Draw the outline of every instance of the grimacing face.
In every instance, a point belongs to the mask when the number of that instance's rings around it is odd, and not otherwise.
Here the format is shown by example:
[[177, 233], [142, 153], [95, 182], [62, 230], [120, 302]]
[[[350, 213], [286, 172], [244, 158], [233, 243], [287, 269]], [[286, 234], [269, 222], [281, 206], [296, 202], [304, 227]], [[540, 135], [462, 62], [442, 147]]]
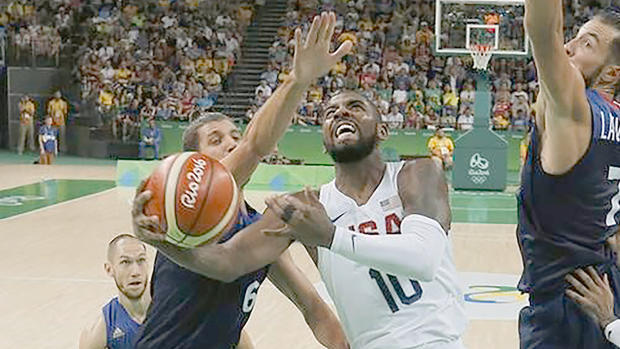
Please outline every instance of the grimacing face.
[[600, 74], [603, 68], [607, 65], [608, 57], [611, 51], [613, 40], [619, 33], [612, 27], [602, 22], [598, 19], [594, 18], [583, 25], [580, 29], [576, 37], [565, 44], [565, 49], [571, 64], [580, 71], [587, 85], [590, 86]]
[[223, 159], [234, 150], [242, 139], [242, 134], [233, 122], [227, 119], [223, 119], [216, 121], [211, 121], [200, 127], [198, 131], [199, 143], [199, 152], [220, 161]]
[[[342, 163], [355, 162], [361, 160], [372, 153], [380, 139], [379, 132], [385, 125], [379, 123], [376, 108], [370, 104], [365, 98], [354, 92], [343, 92], [331, 98], [326, 105], [322, 116], [323, 120], [322, 130], [324, 146], [335, 162]], [[383, 137], [387, 131], [383, 129]]]
[[104, 266], [109, 276], [113, 278], [117, 286], [118, 290], [128, 298], [133, 300], [138, 299], [144, 294], [148, 283], [148, 274], [149, 270], [145, 245], [138, 240], [126, 238], [117, 242], [110, 254], [108, 262]]

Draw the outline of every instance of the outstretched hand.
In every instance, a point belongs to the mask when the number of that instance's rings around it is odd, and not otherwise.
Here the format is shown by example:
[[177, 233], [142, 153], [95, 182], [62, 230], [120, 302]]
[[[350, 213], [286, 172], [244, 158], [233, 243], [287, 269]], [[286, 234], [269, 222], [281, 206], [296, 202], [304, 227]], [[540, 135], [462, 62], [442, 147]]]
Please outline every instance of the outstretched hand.
[[278, 236], [285, 236], [296, 239], [309, 246], [320, 246], [329, 248], [332, 242], [335, 228], [319, 199], [316, 193], [307, 187], [304, 190], [305, 202], [292, 195], [288, 194], [271, 197], [266, 199], [265, 203], [284, 224], [282, 228], [275, 230], [264, 230], [263, 232], [269, 235]]
[[308, 33], [304, 41], [302, 43], [302, 33], [300, 28], [296, 29], [294, 34], [295, 40], [295, 49], [292, 73], [295, 79], [305, 84], [310, 84], [316, 79], [328, 73], [332, 67], [351, 51], [353, 44], [351, 41], [346, 41], [340, 45], [335, 52], [330, 53], [330, 45], [333, 35], [336, 22], [336, 17], [334, 13], [324, 12], [314, 18]]
[[133, 230], [136, 237], [142, 241], [156, 247], [165, 241], [165, 232], [160, 224], [159, 217], [155, 215], [151, 216], [147, 216], [144, 212], [144, 207], [147, 201], [151, 199], [152, 195], [150, 191], [142, 191], [147, 181], [142, 181], [140, 185], [137, 187], [135, 197], [133, 203], [132, 214]]

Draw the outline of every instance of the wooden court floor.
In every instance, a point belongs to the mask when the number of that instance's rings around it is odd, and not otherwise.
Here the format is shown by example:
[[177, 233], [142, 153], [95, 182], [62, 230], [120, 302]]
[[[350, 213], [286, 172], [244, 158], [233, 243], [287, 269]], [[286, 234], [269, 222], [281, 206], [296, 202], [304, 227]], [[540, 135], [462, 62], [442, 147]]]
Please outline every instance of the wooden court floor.
[[[119, 232], [131, 232], [130, 211], [131, 189], [113, 188], [102, 192], [0, 220], [1, 245], [0, 250], [0, 348], [76, 348], [80, 330], [98, 315], [101, 307], [115, 294], [113, 281], [105, 276], [103, 265], [107, 242]], [[516, 275], [522, 270], [513, 224], [483, 224], [455, 223], [452, 232], [453, 245], [457, 269], [461, 272], [496, 273]], [[320, 348], [296, 308], [267, 281], [260, 289], [257, 303], [247, 327], [257, 349], [284, 348]], [[0, 190], [37, 182], [43, 179], [114, 179], [115, 171], [114, 166], [80, 166], [64, 165], [44, 166], [0, 164]], [[475, 349], [518, 348], [517, 318], [501, 320], [471, 320], [465, 336], [465, 343], [468, 348]], [[291, 249], [296, 262], [314, 284], [320, 284], [318, 273], [301, 246], [293, 245]], [[266, 192], [247, 192], [247, 199], [261, 210]]]

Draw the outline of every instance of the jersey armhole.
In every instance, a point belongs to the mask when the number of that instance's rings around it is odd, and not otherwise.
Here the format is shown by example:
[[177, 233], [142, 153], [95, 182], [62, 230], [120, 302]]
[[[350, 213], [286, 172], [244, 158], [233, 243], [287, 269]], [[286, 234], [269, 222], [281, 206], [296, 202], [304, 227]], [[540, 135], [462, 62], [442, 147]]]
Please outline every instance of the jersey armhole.
[[574, 173], [578, 167], [582, 165], [582, 164], [590, 154], [595, 140], [595, 122], [594, 120], [595, 116], [595, 112], [592, 104], [590, 99], [588, 97], [588, 104], [590, 109], [591, 117], [590, 115], [591, 123], [589, 141], [588, 145], [585, 151], [573, 166], [563, 173], [559, 174], [551, 174], [546, 171], [543, 167], [540, 154], [542, 149], [541, 140], [541, 136], [539, 132], [535, 133], [538, 138], [536, 141], [538, 145], [537, 154], [532, 154], [535, 158], [536, 166], [539, 167], [542, 174], [547, 177], [555, 179], [560, 179], [568, 177]]

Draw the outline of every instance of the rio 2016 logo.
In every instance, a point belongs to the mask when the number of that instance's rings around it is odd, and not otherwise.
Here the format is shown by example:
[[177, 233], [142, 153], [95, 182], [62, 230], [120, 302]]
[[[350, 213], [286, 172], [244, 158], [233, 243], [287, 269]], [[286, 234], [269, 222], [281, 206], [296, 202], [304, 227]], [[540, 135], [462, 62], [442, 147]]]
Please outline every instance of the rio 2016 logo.
[[469, 163], [469, 168], [468, 174], [472, 182], [479, 185], [485, 183], [490, 175], [489, 167], [490, 165], [489, 161], [485, 158], [479, 153], [476, 153], [471, 156]]

